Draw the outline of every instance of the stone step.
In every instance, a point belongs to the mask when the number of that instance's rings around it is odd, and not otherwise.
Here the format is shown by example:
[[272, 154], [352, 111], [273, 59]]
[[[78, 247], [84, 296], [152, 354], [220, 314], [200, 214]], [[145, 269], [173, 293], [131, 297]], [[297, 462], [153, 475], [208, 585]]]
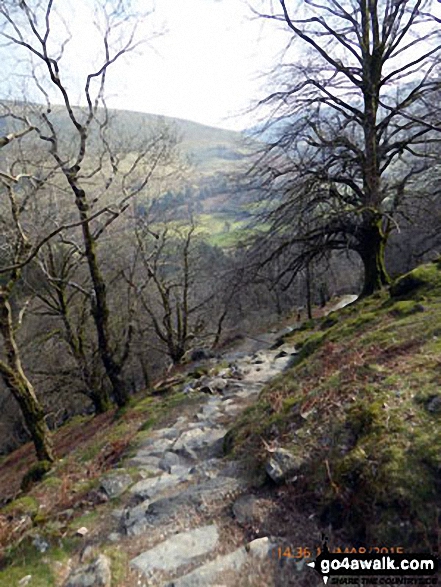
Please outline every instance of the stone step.
[[267, 537], [253, 540], [252, 542], [247, 545], [225, 555], [222, 555], [209, 562], [202, 565], [191, 572], [174, 580], [171, 582], [165, 583], [163, 587], [206, 587], [215, 584], [216, 580], [221, 580], [221, 575], [230, 572], [239, 572], [246, 563], [254, 557], [262, 560], [269, 559], [273, 545]]
[[131, 567], [141, 572], [147, 577], [151, 577], [158, 571], [169, 573], [175, 571], [181, 567], [190, 564], [196, 559], [213, 551], [217, 547], [219, 536], [217, 525], [212, 524], [174, 535], [147, 551], [140, 554], [129, 563]]

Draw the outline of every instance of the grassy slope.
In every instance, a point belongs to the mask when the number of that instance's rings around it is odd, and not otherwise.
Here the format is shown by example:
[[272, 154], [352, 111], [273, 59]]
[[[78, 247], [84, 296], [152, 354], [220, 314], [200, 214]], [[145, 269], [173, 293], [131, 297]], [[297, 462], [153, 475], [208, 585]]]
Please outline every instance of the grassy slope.
[[302, 349], [295, 365], [269, 385], [263, 392], [257, 405], [248, 410], [229, 435], [227, 445], [231, 451], [248, 458], [254, 467], [261, 468], [266, 458], [265, 443], [285, 446], [298, 455], [303, 464], [292, 491], [314, 505], [323, 522], [343, 531], [356, 543], [391, 546], [403, 545], [415, 549], [436, 549], [439, 531], [441, 451], [441, 359], [441, 265], [432, 264], [418, 268], [395, 285], [391, 294], [384, 292], [317, 321], [311, 328], [292, 334], [291, 339]]
[[[439, 386], [441, 371], [441, 265], [432, 264], [419, 268], [399, 281], [392, 291], [393, 297], [384, 292], [308, 325], [290, 336], [301, 350], [296, 364], [270, 384], [263, 392], [257, 404], [247, 411], [228, 435], [226, 444], [232, 452], [245, 457], [252, 467], [261, 468], [267, 455], [265, 445], [278, 444], [287, 447], [298, 455], [303, 463], [298, 479], [291, 488], [296, 505], [304, 501], [322, 517], [322, 521], [342, 528], [354, 543], [427, 549], [435, 547], [438, 529], [439, 493], [439, 472], [441, 468], [441, 393]], [[49, 474], [26, 494], [19, 494], [20, 479], [33, 460], [32, 446], [26, 445], [0, 462], [0, 496], [17, 497], [0, 511], [0, 587], [8, 587], [30, 573], [34, 587], [46, 587], [60, 584], [71, 557], [76, 557], [84, 545], [83, 539], [75, 536], [75, 530], [84, 525], [90, 529], [89, 540], [100, 533], [107, 535], [105, 524], [115, 503], [101, 503], [97, 490], [100, 478], [120, 461], [122, 455], [155, 425], [166, 425], [170, 417], [192, 409], [188, 397], [172, 387], [165, 396], [140, 396], [124, 411], [76, 419], [58, 431], [55, 437], [56, 451], [61, 459]], [[120, 576], [127, 572], [127, 560], [117, 546], [109, 545], [105, 552], [112, 558], [113, 585], [121, 587]], [[52, 545], [43, 557], [32, 543], [40, 535]], [[129, 470], [135, 483], [138, 472]]]
[[[115, 499], [110, 503], [103, 502], [99, 492], [100, 478], [117, 465], [123, 455], [130, 455], [131, 450], [154, 426], [165, 424], [169, 418], [183, 413], [183, 401], [190, 410], [189, 398], [172, 387], [165, 395], [141, 395], [135, 398], [127, 409], [120, 411], [113, 410], [95, 418], [91, 416], [76, 418], [57, 431], [54, 437], [56, 453], [59, 458], [52, 471], [26, 493], [20, 492], [20, 482], [24, 474], [35, 461], [33, 447], [29, 443], [0, 461], [0, 495], [3, 501], [12, 500], [0, 510], [0, 587], [15, 585], [26, 575], [32, 575], [32, 587], [48, 587], [61, 584], [68, 569], [69, 558], [78, 554], [84, 546], [84, 540], [76, 535], [76, 530], [84, 526], [89, 530], [88, 539], [98, 534], [107, 522], [116, 503]], [[120, 587], [119, 577], [127, 563], [116, 546], [109, 545], [105, 552], [112, 560], [113, 579], [112, 587]], [[39, 536], [51, 545], [49, 551], [43, 556], [35, 546], [34, 541]], [[130, 473], [134, 482], [139, 480], [138, 470], [129, 468], [125, 471]]]

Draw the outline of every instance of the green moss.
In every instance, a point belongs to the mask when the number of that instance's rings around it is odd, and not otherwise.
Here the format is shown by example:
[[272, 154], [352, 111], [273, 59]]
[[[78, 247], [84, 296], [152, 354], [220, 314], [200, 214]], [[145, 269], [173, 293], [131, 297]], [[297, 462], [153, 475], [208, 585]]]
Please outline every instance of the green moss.
[[439, 262], [422, 265], [410, 272], [398, 278], [390, 288], [390, 294], [392, 298], [411, 299], [418, 300], [422, 299], [424, 295], [428, 294], [441, 293], [441, 272]]
[[10, 503], [6, 506], [2, 510], [4, 514], [10, 514], [14, 515], [21, 514], [27, 514], [33, 516], [38, 512], [39, 508], [39, 504], [37, 500], [33, 497], [29, 496], [24, 496], [18, 499], [17, 499]]
[[421, 312], [424, 312], [425, 308], [421, 303], [416, 302], [412, 300], [403, 300], [395, 302], [389, 311], [394, 317], [400, 318], [404, 317]]
[[53, 465], [48, 461], [39, 461], [32, 466], [24, 476], [21, 483], [21, 488], [23, 491], [27, 491], [31, 488], [33, 484], [39, 481], [43, 478], [46, 473], [50, 471]]
[[151, 396], [147, 396], [140, 401], [135, 405], [131, 408], [136, 412], [142, 412], [150, 410], [152, 406], [155, 402], [155, 399]]
[[298, 362], [302, 361], [315, 352], [322, 344], [326, 338], [326, 333], [318, 332], [308, 337], [303, 343], [298, 345], [300, 352], [298, 358]]
[[128, 563], [129, 559], [128, 555], [125, 551], [120, 548], [116, 546], [109, 546], [104, 549], [104, 554], [108, 556], [111, 562], [111, 587], [119, 587], [123, 582], [126, 578], [128, 569]]
[[42, 482], [42, 487], [53, 488], [59, 487], [61, 486], [63, 482], [61, 478], [54, 475], [48, 475]]
[[347, 418], [346, 425], [349, 426], [357, 437], [367, 435], [372, 432], [375, 428], [379, 426], [381, 419], [382, 405], [380, 401], [375, 401], [371, 402], [367, 399], [358, 402], [350, 407], [347, 412]]
[[20, 580], [27, 575], [31, 575], [33, 579], [31, 583], [32, 587], [53, 587], [56, 585], [55, 581], [55, 577], [50, 565], [36, 562], [32, 564], [24, 563], [8, 567], [0, 572], [0, 587], [11, 587], [11, 585], [18, 585]]
[[437, 512], [441, 510], [441, 427], [438, 422], [441, 416], [440, 367], [441, 339], [441, 263], [433, 263], [416, 269], [392, 286], [392, 295], [386, 292], [364, 299], [354, 306], [318, 322], [319, 332], [295, 332], [289, 338], [301, 351], [299, 361], [263, 390], [257, 405], [243, 414], [226, 439], [227, 449], [237, 458], [243, 457], [252, 466], [259, 468], [266, 457], [262, 441], [276, 441], [282, 446], [293, 448], [304, 463], [302, 479], [296, 486], [296, 494], [300, 500], [302, 489], [309, 504], [314, 499], [323, 521], [344, 528], [345, 534], [358, 541], [402, 545], [410, 550], [431, 544], [436, 548], [438, 528]]
[[94, 524], [101, 514], [101, 510], [95, 509], [94, 511], [88, 512], [77, 518], [72, 521], [70, 525], [71, 529], [76, 530], [84, 526], [90, 529]]
[[332, 312], [322, 320], [320, 325], [320, 329], [322, 330], [326, 330], [337, 324], [339, 321], [337, 312]]
[[67, 562], [69, 552], [66, 548], [64, 542], [59, 546], [54, 546], [52, 543], [50, 548], [43, 558], [41, 554], [35, 547], [32, 542], [32, 538], [30, 537], [23, 541], [16, 547], [12, 547], [8, 549], [2, 562], [2, 569], [0, 572], [0, 587], [9, 587], [17, 585], [22, 578], [27, 575], [31, 575], [32, 579], [30, 584], [33, 587], [56, 587], [56, 580], [53, 566], [54, 562], [63, 563]]
[[356, 319], [351, 322], [350, 323], [351, 327], [358, 328], [363, 325], [367, 324], [376, 320], [378, 316], [376, 312], [367, 312], [359, 314]]

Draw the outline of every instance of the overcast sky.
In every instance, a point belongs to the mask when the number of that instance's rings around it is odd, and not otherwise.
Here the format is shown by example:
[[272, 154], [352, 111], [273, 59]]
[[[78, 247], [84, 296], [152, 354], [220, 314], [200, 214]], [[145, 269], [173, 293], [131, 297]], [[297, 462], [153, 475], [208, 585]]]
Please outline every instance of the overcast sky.
[[[108, 107], [134, 110], [183, 118], [210, 125], [239, 130], [253, 125], [256, 121], [250, 116], [238, 116], [254, 101], [263, 96], [262, 86], [267, 83], [261, 74], [273, 67], [286, 38], [274, 23], [255, 18], [245, 0], [156, 0], [156, 10], [141, 27], [139, 33], [148, 39], [156, 32], [163, 31], [162, 35], [154, 37], [148, 47], [144, 46], [110, 67], [107, 78]], [[61, 78], [68, 87], [74, 102], [81, 102], [85, 78], [102, 60], [102, 41], [92, 23], [92, 0], [76, 0], [73, 13], [71, 0], [55, 0], [51, 23], [50, 48], [54, 56], [68, 29], [72, 37], [65, 49], [60, 66]], [[29, 70], [29, 53], [14, 46], [3, 46], [0, 55], [2, 62], [2, 96], [21, 99], [23, 95], [34, 101], [42, 101], [41, 91], [35, 89], [35, 83], [23, 74]], [[47, 87], [52, 102], [61, 102], [61, 97], [49, 83]], [[153, 0], [131, 0], [144, 8]], [[40, 64], [39, 79], [47, 78], [47, 72]], [[39, 26], [44, 27], [46, 13], [41, 12]], [[66, 29], [57, 16], [57, 10], [65, 19]], [[29, 37], [35, 46], [35, 39], [30, 32]]]
[[249, 119], [236, 116], [261, 95], [260, 88], [265, 82], [259, 75], [273, 65], [283, 41], [282, 35], [270, 34], [275, 31], [274, 24], [255, 19], [245, 1], [241, 0], [158, 0], [153, 20], [158, 31], [163, 23], [168, 32], [153, 42], [154, 50], [146, 51], [143, 57], [134, 59], [130, 74], [124, 81], [124, 91], [112, 102], [121, 107], [184, 118], [216, 126], [239, 129], [247, 125]]

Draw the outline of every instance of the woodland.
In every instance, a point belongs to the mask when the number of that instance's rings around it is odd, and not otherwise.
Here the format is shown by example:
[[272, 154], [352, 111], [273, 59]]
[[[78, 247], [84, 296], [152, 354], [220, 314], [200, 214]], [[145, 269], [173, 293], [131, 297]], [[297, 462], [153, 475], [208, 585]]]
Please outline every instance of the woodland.
[[96, 4], [96, 34], [102, 47], [97, 68], [87, 73], [82, 89], [82, 107], [71, 89], [63, 57], [72, 36], [63, 3], [4, 0], [0, 4], [0, 38], [36, 91], [27, 98], [1, 100], [0, 226], [1, 450], [5, 454], [30, 438], [44, 470], [56, 460], [50, 434], [75, 414], [103, 413], [113, 406], [123, 409], [134, 395], [171, 367], [190, 360], [198, 351], [213, 352], [236, 337], [252, 335], [278, 317], [294, 311], [301, 318], [311, 317], [311, 306], [325, 303], [333, 294], [356, 293], [365, 298], [390, 285], [394, 277], [439, 254], [441, 132], [440, 15], [438, 3], [426, 0], [366, 0], [253, 3], [254, 14], [289, 34], [283, 63], [273, 65], [273, 91], [257, 104], [262, 122], [242, 134], [156, 116], [108, 109], [106, 102], [106, 80], [115, 62], [128, 56], [139, 41], [140, 22], [149, 21], [129, 2], [114, 0]]

